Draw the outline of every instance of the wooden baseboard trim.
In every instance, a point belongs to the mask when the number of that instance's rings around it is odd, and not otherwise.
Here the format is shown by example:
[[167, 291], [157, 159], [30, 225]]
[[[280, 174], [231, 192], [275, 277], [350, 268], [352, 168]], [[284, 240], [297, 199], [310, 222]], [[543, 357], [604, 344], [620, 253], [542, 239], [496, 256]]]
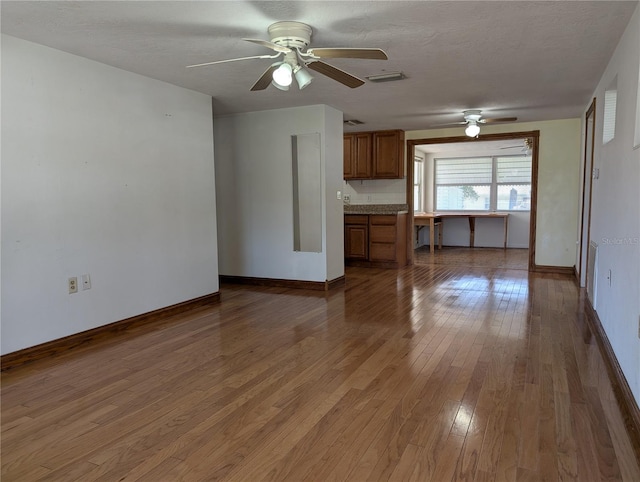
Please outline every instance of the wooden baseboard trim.
[[597, 313], [593, 308], [585, 293], [584, 293], [586, 318], [593, 331], [605, 364], [609, 378], [612, 382], [612, 389], [621, 412], [628, 435], [638, 463], [640, 464], [640, 410], [617, 359]]
[[343, 287], [346, 285], [346, 279], [344, 275], [339, 277], [332, 280], [326, 282], [327, 286], [327, 290], [331, 290], [336, 288]]
[[214, 293], [159, 309], [78, 333], [3, 355], [0, 358], [1, 372], [61, 353], [115, 335], [133, 327], [155, 322], [196, 308], [216, 303], [220, 300], [220, 292]]
[[224, 275], [220, 275], [219, 278], [221, 283], [274, 287], [279, 287], [297, 289], [303, 289], [319, 291], [327, 291], [337, 287], [344, 286], [345, 282], [345, 277], [343, 276], [330, 281], [321, 282], [317, 281], [292, 280], [267, 278], [249, 277]]
[[349, 259], [351, 260], [345, 260], [345, 265], [355, 267], [375, 268], [386, 269], [397, 269], [401, 268], [405, 266], [397, 262], [389, 261], [390, 262], [382, 261], [369, 261], [355, 260]]
[[549, 273], [565, 275], [574, 276], [574, 267], [553, 266], [541, 265], [536, 265], [533, 266], [532, 272], [543, 273]]

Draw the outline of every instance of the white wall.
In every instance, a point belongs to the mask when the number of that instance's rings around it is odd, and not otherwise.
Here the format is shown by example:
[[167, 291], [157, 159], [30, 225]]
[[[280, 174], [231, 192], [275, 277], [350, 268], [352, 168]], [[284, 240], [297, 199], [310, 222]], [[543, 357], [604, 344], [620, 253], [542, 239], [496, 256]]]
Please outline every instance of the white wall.
[[343, 113], [330, 107], [324, 106], [324, 128], [325, 132], [324, 153], [325, 183], [326, 201], [324, 205], [326, 209], [326, 228], [324, 232], [324, 245], [326, 246], [327, 280], [334, 280], [344, 275], [344, 216], [343, 201], [337, 199], [336, 192], [343, 189]]
[[[45, 342], [218, 291], [215, 200], [211, 101], [210, 97], [12, 37], [2, 36], [2, 294], [2, 354]], [[67, 278], [87, 273], [91, 275], [92, 289], [68, 295]]]
[[[640, 9], [637, 8], [594, 94], [596, 98], [596, 117], [594, 167], [599, 169], [599, 179], [593, 181], [591, 233], [591, 239], [598, 244], [596, 305], [598, 314], [621, 367], [638, 403], [640, 404], [640, 340], [638, 336], [640, 306], [640, 148], [633, 149], [637, 99], [640, 84], [639, 77], [640, 39]], [[618, 92], [615, 138], [606, 145], [602, 143], [604, 92], [616, 75]], [[607, 276], [610, 269], [612, 274], [610, 286]]]
[[[406, 178], [401, 179], [360, 180], [343, 180], [343, 187], [344, 193], [350, 196], [350, 204], [406, 204]], [[403, 158], [403, 163], [407, 162]]]
[[[503, 220], [499, 218], [493, 219], [476, 218], [475, 225], [474, 247], [491, 247], [502, 248], [504, 241], [504, 227]], [[528, 248], [529, 212], [510, 212], [508, 220], [508, 240], [507, 247], [512, 248]], [[469, 223], [467, 218], [448, 218], [444, 220], [443, 235], [443, 246], [469, 246]], [[420, 230], [420, 236], [418, 246], [429, 245], [429, 227]]]
[[[220, 273], [224, 275], [293, 280], [322, 281], [334, 279], [344, 274], [342, 200], [338, 200], [336, 194], [342, 187], [342, 113], [324, 105], [254, 112], [214, 118], [214, 129], [217, 184], [216, 188], [219, 226], [218, 232]], [[323, 212], [323, 250], [319, 253], [293, 251], [293, 211], [291, 135], [320, 132], [321, 144], [321, 178], [324, 196], [321, 200]]]
[[[540, 130], [537, 217], [536, 245], [535, 262], [539, 265], [570, 267], [575, 263], [577, 243], [576, 234], [577, 228], [580, 156], [581, 119], [560, 120], [486, 126], [482, 126], [482, 134], [515, 132]], [[444, 129], [408, 131], [404, 134], [406, 140], [459, 136], [463, 134], [461, 127]]]

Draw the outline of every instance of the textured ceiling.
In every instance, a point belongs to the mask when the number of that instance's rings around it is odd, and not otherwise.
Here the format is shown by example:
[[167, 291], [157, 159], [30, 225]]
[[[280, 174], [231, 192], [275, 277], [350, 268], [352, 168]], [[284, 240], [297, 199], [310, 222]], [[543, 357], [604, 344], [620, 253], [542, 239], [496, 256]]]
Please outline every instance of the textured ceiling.
[[[524, 1], [419, 1], [294, 2], [216, 1], [136, 1], [20, 2], [1, 1], [2, 32], [213, 96], [215, 115], [305, 105], [328, 104], [344, 112], [345, 119], [358, 119], [366, 123], [353, 131], [398, 128], [407, 130], [426, 129], [439, 124], [462, 120], [462, 109], [481, 109], [487, 117], [517, 116], [520, 122], [581, 116], [609, 59], [638, 2]], [[374, 84], [369, 82], [354, 90], [314, 72], [315, 80], [305, 90], [284, 92], [271, 87], [264, 91], [250, 92], [250, 87], [269, 65], [270, 60], [252, 60], [185, 70], [186, 65], [244, 56], [268, 54], [272, 51], [240, 39], [244, 37], [268, 39], [267, 26], [278, 20], [298, 20], [313, 26], [312, 47], [377, 47], [387, 51], [389, 61], [338, 59], [328, 62], [361, 78], [386, 71], [404, 71], [406, 80]]]

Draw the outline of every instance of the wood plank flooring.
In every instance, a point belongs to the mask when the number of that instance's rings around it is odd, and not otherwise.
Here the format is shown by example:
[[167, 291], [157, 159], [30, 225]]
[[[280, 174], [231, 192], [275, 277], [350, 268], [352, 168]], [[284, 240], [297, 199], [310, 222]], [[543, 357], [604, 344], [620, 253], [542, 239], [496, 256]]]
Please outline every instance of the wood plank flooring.
[[449, 266], [468, 267], [503, 268], [508, 269], [528, 269], [529, 253], [529, 249], [513, 248], [504, 249], [502, 248], [475, 248], [446, 246], [441, 249], [436, 249], [434, 253], [430, 253], [428, 246], [422, 246], [414, 251], [414, 264], [427, 265], [431, 265], [440, 264]]
[[134, 480], [155, 481], [538, 481], [640, 480], [640, 474], [596, 344], [584, 317], [582, 302], [573, 280], [556, 275], [531, 275], [524, 270], [450, 266], [434, 263], [393, 270], [347, 268], [345, 289], [324, 292], [223, 284], [220, 304], [177, 316], [153, 326], [137, 328], [107, 340], [2, 374], [2, 481], [105, 481]]

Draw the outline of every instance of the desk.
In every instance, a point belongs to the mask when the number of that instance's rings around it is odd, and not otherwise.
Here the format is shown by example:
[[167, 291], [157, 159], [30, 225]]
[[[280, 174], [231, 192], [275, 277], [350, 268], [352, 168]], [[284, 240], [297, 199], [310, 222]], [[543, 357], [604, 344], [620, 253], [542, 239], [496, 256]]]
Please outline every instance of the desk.
[[[507, 249], [508, 223], [508, 218], [509, 214], [504, 212], [442, 212], [438, 213], [414, 213], [414, 226], [429, 226], [430, 248], [430, 252], [434, 254], [434, 243], [435, 239], [434, 232], [436, 223], [441, 222], [445, 218], [467, 218], [469, 223], [470, 233], [470, 239], [469, 246], [474, 248], [475, 224], [476, 218], [502, 218], [504, 229], [504, 248]], [[439, 237], [442, 238], [442, 224], [439, 225]]]

